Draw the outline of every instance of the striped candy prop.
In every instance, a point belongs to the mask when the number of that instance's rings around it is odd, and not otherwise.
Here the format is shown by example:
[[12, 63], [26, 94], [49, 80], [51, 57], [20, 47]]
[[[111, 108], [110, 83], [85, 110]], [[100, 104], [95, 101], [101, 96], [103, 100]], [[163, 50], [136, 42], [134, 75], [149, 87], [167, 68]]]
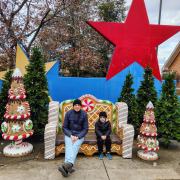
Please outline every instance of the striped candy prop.
[[47, 159], [54, 159], [55, 157], [55, 144], [56, 134], [58, 130], [59, 107], [59, 102], [53, 101], [52, 100], [49, 104], [48, 119], [48, 124], [46, 124], [45, 128], [44, 137], [45, 145], [45, 149], [44, 158]]
[[4, 117], [4, 118], [9, 119], [22, 119], [26, 118], [30, 116], [30, 113], [27, 114], [18, 116], [10, 116], [5, 114]]
[[123, 143], [122, 147], [123, 147], [122, 153], [122, 157], [125, 158], [132, 158], [132, 150], [134, 135], [134, 127], [132, 125], [128, 124], [127, 123], [128, 111], [128, 107], [126, 103], [122, 102], [118, 102], [114, 105], [116, 106], [117, 116], [117, 126], [119, 126], [119, 128], [123, 130]]
[[16, 96], [8, 96], [9, 99], [24, 99], [28, 96], [24, 95], [18, 96], [14, 95]]
[[7, 140], [19, 140], [27, 138], [33, 135], [34, 133], [33, 129], [30, 133], [24, 135], [16, 136], [7, 136], [4, 134], [2, 134], [2, 137]]

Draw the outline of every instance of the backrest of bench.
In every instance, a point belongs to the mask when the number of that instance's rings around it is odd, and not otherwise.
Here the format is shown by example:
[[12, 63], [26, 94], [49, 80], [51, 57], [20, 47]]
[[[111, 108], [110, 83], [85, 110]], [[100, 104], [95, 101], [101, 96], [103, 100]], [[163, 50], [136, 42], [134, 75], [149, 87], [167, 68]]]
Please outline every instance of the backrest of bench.
[[[107, 119], [111, 122], [111, 127], [113, 132], [115, 132], [115, 110], [116, 112], [115, 106], [112, 102], [105, 100], [99, 100], [93, 96], [91, 95], [84, 95], [79, 98], [80, 99], [82, 104], [82, 108], [80, 108], [86, 112], [88, 116], [89, 128], [89, 132], [94, 132], [95, 130], [95, 124], [96, 122], [99, 118], [99, 113], [103, 111], [105, 111], [107, 115]], [[62, 130], [62, 126], [64, 119], [65, 115], [69, 109], [70, 110], [73, 109], [73, 103], [74, 99], [70, 100], [67, 100], [60, 103], [59, 116], [59, 129], [60, 133]]]

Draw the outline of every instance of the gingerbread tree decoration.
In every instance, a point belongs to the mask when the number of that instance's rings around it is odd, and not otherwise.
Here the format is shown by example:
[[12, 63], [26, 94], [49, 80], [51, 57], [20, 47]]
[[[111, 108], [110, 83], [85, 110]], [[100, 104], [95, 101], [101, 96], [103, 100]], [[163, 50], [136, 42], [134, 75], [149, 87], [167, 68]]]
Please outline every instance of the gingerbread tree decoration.
[[4, 121], [1, 125], [1, 131], [3, 132], [2, 137], [5, 139], [10, 140], [14, 140], [14, 141], [4, 148], [3, 153], [5, 156], [16, 157], [26, 155], [32, 152], [33, 148], [33, 147], [30, 143], [26, 142], [22, 142], [22, 138], [23, 139], [30, 137], [34, 132], [32, 129], [33, 125], [32, 121], [30, 119], [30, 109], [29, 104], [26, 100], [25, 90], [24, 88], [23, 81], [23, 77], [19, 69], [17, 67], [12, 76], [12, 79], [11, 86], [8, 92], [9, 96], [8, 95], [9, 100], [8, 104], [6, 106], [6, 113], [4, 116]]
[[151, 101], [150, 100], [147, 106], [146, 105], [146, 110], [144, 116], [143, 122], [140, 128], [140, 135], [138, 135], [137, 142], [137, 146], [143, 149], [138, 151], [137, 154], [138, 157], [144, 160], [148, 160], [151, 161], [156, 160], [158, 159], [158, 155], [153, 151], [155, 151], [159, 149], [159, 142], [157, 139], [157, 129], [155, 123], [154, 107]]

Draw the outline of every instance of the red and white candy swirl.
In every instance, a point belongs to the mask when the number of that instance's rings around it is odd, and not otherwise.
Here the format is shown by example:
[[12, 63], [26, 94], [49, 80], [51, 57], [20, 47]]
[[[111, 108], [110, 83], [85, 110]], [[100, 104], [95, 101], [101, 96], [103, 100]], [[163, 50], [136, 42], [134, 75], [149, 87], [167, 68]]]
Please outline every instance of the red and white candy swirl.
[[16, 96], [17, 95], [13, 96], [8, 96], [9, 99], [25, 99], [26, 97], [26, 95]]
[[6, 114], [10, 113], [9, 112], [9, 104], [6, 104], [6, 108], [5, 106], [6, 110]]
[[155, 123], [155, 120], [151, 120], [143, 119], [144, 122], [153, 123]]
[[23, 88], [22, 89], [21, 87], [20, 92], [23, 96], [25, 93], [25, 89]]
[[141, 145], [138, 143], [137, 142], [137, 146], [145, 150], [154, 151], [159, 150], [159, 146], [155, 148], [151, 148], [145, 147]]
[[14, 77], [21, 78], [24, 76], [14, 75], [11, 77], [16, 78]]
[[25, 104], [27, 107], [28, 112], [30, 112], [30, 109], [28, 101], [26, 101]]
[[11, 89], [9, 89], [8, 92], [9, 95], [12, 95], [13, 94], [13, 90]]
[[16, 136], [7, 136], [4, 134], [2, 134], [2, 136], [4, 139], [11, 140], [19, 140], [27, 138], [33, 135], [34, 133], [33, 129], [30, 133], [24, 135]]
[[157, 136], [159, 134], [157, 133], [147, 133], [140, 131], [141, 134], [148, 136]]
[[10, 116], [5, 114], [4, 117], [4, 118], [9, 119], [22, 119], [30, 116], [30, 113], [27, 114], [18, 116]]

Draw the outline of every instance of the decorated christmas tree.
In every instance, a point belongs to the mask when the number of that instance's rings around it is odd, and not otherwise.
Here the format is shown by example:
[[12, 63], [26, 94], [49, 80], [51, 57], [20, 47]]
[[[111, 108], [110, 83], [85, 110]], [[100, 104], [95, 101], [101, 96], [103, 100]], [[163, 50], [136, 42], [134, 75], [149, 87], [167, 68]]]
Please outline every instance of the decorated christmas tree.
[[159, 143], [157, 139], [157, 129], [155, 123], [154, 107], [151, 101], [150, 100], [147, 106], [146, 105], [146, 110], [144, 116], [143, 122], [140, 128], [140, 135], [138, 135], [137, 140], [137, 146], [143, 149], [138, 151], [137, 154], [138, 157], [144, 160], [148, 160], [151, 161], [156, 160], [158, 159], [158, 155], [154, 152], [152, 151], [155, 151], [159, 149]]
[[32, 121], [30, 119], [30, 111], [29, 104], [26, 100], [25, 90], [24, 88], [23, 81], [23, 77], [21, 73], [17, 67], [12, 76], [11, 86], [8, 92], [9, 94], [8, 98], [9, 98], [8, 104], [6, 106], [6, 112], [4, 116], [5, 120], [4, 121], [1, 125], [1, 131], [3, 132], [2, 136], [4, 139], [11, 140], [15, 140], [15, 142], [11, 143], [7, 146], [4, 148], [3, 153], [5, 156], [16, 157], [26, 155], [33, 151], [33, 146], [27, 142], [22, 142], [22, 139], [28, 138], [30, 136], [35, 132], [32, 129], [33, 125]]

